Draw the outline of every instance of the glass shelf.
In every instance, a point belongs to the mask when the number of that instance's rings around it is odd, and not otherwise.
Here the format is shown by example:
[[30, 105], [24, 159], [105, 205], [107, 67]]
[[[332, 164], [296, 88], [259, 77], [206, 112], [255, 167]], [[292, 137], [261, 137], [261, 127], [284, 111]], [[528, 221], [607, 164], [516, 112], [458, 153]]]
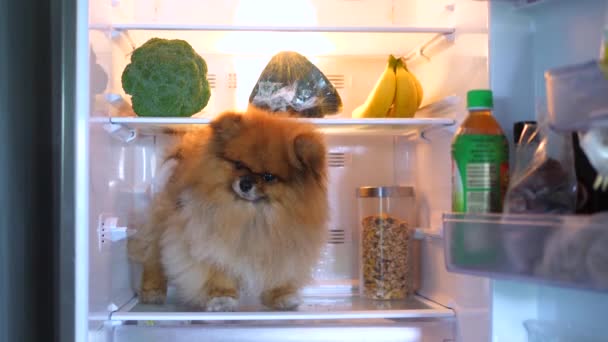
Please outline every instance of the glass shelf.
[[[426, 131], [440, 128], [455, 127], [456, 122], [453, 118], [460, 102], [460, 97], [452, 95], [418, 109], [414, 118], [380, 118], [358, 119], [342, 116], [345, 114], [340, 114], [323, 118], [293, 118], [296, 120], [316, 125], [320, 131], [326, 134], [347, 135], [384, 135], [401, 136], [415, 134], [419, 134], [423, 136]], [[199, 126], [208, 125], [214, 118], [203, 112], [190, 117], [117, 117], [97, 116], [90, 119], [93, 124], [103, 124], [106, 131], [124, 141], [131, 141], [139, 135], [153, 135], [183, 131]]]
[[110, 26], [100, 25], [92, 25], [90, 29], [125, 31], [168, 31], [245, 31], [268, 32], [347, 32], [362, 33], [366, 32], [385, 33], [433, 33], [450, 34], [455, 32], [455, 29], [450, 27], [433, 27], [411, 26], [272, 26], [250, 25], [227, 25], [179, 24], [145, 23], [128, 24], [130, 23], [117, 23]]
[[454, 311], [417, 296], [413, 296], [405, 300], [381, 301], [362, 299], [356, 296], [325, 296], [321, 297], [304, 297], [302, 305], [295, 311], [274, 311], [255, 304], [244, 304], [234, 312], [207, 312], [179, 306], [170, 299], [166, 305], [139, 304], [136, 298], [119, 310], [111, 313], [111, 320], [126, 321], [221, 321], [253, 321], [334, 320], [367, 319], [381, 319], [434, 318], [441, 319], [454, 317]]
[[448, 271], [488, 277], [526, 280], [566, 287], [581, 288], [608, 292], [608, 228], [606, 224], [608, 218], [607, 214], [587, 216], [527, 215], [468, 214], [445, 214], [443, 218], [444, 228], [444, 245]]
[[336, 298], [307, 298], [297, 311], [270, 311], [256, 306], [242, 307], [236, 312], [203, 312], [190, 310], [186, 311], [173, 305], [155, 306], [146, 306], [138, 304], [130, 308], [112, 313], [110, 332], [116, 342], [139, 340], [170, 340], [176, 342], [203, 341], [253, 341], [276, 342], [288, 340], [313, 342], [340, 341], [419, 341], [423, 335], [427, 340], [438, 341], [453, 340], [455, 328], [455, 314], [453, 310], [438, 305], [419, 297], [413, 297], [407, 300], [385, 302], [361, 301], [354, 297]]
[[[218, 54], [239, 55], [263, 55], [274, 54], [279, 46], [284, 50], [296, 50], [305, 55], [316, 56], [380, 56], [384, 58], [389, 54], [406, 55], [442, 37], [452, 42], [456, 30], [452, 27], [396, 26], [274, 26], [242, 25], [167, 24], [159, 23], [116, 23], [111, 25], [91, 25], [89, 30], [106, 32], [114, 39], [125, 35], [133, 48], [139, 46], [152, 37], [187, 40], [202, 55]], [[280, 44], [270, 44], [266, 42], [280, 42]]]
[[[447, 118], [406, 118], [402, 119], [392, 118], [366, 119], [338, 118], [333, 119], [329, 118], [307, 119], [299, 118], [295, 120], [316, 125], [321, 132], [328, 134], [357, 135], [406, 135], [418, 131], [423, 131], [432, 127], [440, 127], [451, 126], [455, 124], [455, 120]], [[138, 134], [149, 135], [163, 134], [172, 131], [183, 131], [197, 126], [206, 125], [211, 122], [212, 118], [182, 118], [142, 117], [114, 117], [110, 118], [97, 118], [92, 121], [109, 124], [107, 131], [118, 132], [126, 128], [130, 133], [126, 135], [134, 137]]]

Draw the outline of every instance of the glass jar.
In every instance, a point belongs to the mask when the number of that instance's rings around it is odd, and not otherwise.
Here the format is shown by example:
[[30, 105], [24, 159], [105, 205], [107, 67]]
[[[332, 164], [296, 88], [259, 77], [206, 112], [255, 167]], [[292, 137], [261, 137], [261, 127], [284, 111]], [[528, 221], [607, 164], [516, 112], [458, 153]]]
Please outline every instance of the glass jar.
[[410, 243], [414, 226], [415, 200], [414, 188], [409, 186], [386, 186], [384, 187], [362, 187], [357, 189], [357, 194], [359, 205], [360, 232], [359, 245], [360, 262], [359, 275], [359, 284], [360, 295], [367, 298], [385, 300], [406, 298], [413, 289], [413, 271], [410, 251], [412, 247]]

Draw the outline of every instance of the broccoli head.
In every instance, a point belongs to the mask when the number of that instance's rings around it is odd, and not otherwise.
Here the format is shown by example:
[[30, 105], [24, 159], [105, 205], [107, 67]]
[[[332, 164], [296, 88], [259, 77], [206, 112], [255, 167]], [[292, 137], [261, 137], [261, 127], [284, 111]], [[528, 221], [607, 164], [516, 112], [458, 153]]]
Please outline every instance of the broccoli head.
[[122, 86], [126, 93], [132, 96], [133, 111], [140, 116], [189, 116], [198, 112], [206, 106], [210, 97], [210, 91], [207, 76], [207, 66], [204, 60], [185, 40], [169, 40], [157, 38], [152, 38], [134, 51], [131, 57], [131, 62], [124, 70], [122, 74]]

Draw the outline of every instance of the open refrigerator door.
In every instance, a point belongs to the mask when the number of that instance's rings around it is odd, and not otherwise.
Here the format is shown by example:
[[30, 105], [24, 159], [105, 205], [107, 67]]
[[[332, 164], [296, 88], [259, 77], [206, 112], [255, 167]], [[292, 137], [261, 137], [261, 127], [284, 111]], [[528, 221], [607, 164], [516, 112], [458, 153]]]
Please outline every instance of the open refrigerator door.
[[[571, 188], [580, 195], [576, 207], [569, 205], [551, 213], [552, 207], [545, 207], [543, 212], [489, 215], [467, 214], [446, 214], [444, 218], [446, 263], [451, 272], [492, 278], [492, 341], [601, 341], [606, 339], [604, 321], [608, 299], [606, 292], [606, 232], [605, 213], [605, 194], [602, 189], [605, 169], [604, 148], [606, 80], [603, 70], [603, 54], [598, 58], [598, 48], [603, 42], [606, 7], [606, 1], [534, 1], [530, 4], [496, 1], [490, 3], [490, 64], [491, 86], [498, 99], [496, 113], [502, 127], [510, 128], [517, 122], [535, 120], [554, 134], [570, 140], [569, 157], [561, 159], [567, 169], [576, 168], [577, 183]], [[551, 183], [542, 178], [551, 174], [536, 173], [525, 185], [530, 195], [542, 200], [541, 187]], [[480, 250], [462, 243], [472, 239], [478, 240], [483, 235], [482, 251], [491, 251], [491, 258], [481, 258]], [[546, 160], [550, 159], [547, 150], [557, 147], [546, 142], [536, 146], [536, 153], [543, 152]], [[561, 195], [554, 192], [552, 201]], [[567, 181], [564, 174], [560, 181]]]

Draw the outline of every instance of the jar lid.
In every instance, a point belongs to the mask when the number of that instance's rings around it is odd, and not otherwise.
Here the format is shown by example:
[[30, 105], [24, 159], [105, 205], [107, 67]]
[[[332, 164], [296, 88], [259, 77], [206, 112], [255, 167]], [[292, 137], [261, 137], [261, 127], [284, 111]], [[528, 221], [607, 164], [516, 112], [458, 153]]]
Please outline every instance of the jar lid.
[[379, 198], [388, 197], [414, 197], [414, 188], [410, 186], [365, 186], [357, 189], [356, 193], [357, 197], [363, 197], [361, 198], [370, 197], [381, 197]]

